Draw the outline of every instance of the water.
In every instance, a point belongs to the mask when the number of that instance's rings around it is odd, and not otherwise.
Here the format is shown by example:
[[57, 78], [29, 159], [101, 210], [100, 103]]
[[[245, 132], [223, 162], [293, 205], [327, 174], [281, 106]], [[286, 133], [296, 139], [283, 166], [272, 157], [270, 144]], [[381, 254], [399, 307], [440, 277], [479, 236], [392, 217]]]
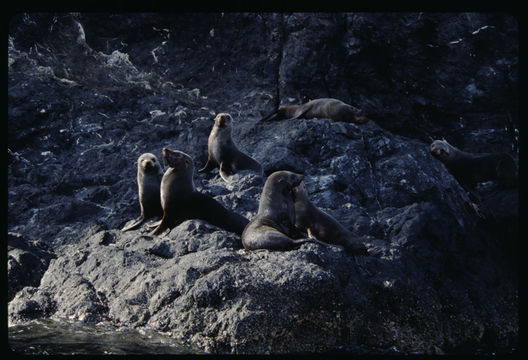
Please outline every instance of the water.
[[[19, 354], [28, 355], [130, 355], [153, 354], [204, 354], [201, 351], [187, 347], [171, 337], [152, 330], [139, 330], [128, 328], [119, 328], [109, 325], [88, 325], [80, 323], [60, 322], [48, 319], [39, 319], [23, 325], [16, 325], [8, 328], [8, 339], [11, 350]], [[345, 354], [366, 355], [403, 355], [395, 345], [387, 349], [358, 346], [351, 347], [344, 346], [339, 346], [325, 353], [339, 355]], [[480, 355], [493, 356], [497, 354], [509, 355], [517, 352], [517, 348], [498, 349], [494, 351], [488, 351], [478, 348], [453, 349], [448, 355]], [[410, 353], [416, 355], [424, 355], [417, 353]]]
[[8, 330], [8, 339], [11, 350], [19, 354], [32, 355], [75, 355], [79, 354], [86, 355], [94, 355], [113, 354], [117, 355], [150, 354], [196, 354], [201, 352], [187, 347], [170, 337], [151, 330], [139, 330], [127, 328], [117, 328], [110, 325], [88, 325], [80, 323], [60, 322], [47, 319], [40, 319], [26, 324], [11, 326]]

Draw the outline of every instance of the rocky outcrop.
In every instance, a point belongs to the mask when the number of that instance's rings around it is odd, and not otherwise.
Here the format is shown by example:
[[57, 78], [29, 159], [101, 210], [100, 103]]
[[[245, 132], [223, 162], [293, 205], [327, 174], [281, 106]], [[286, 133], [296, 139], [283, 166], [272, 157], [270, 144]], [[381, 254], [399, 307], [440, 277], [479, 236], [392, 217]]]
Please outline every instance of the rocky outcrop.
[[8, 232], [8, 255], [7, 259], [8, 279], [9, 286], [8, 289], [8, 300], [12, 300], [16, 293], [27, 286], [39, 287], [40, 280], [47, 269], [50, 261], [55, 256], [46, 245], [35, 241], [30, 241], [22, 236], [21, 234]]
[[[8, 313], [10, 324], [46, 317], [95, 323], [105, 321], [127, 327], [145, 327], [166, 332], [196, 348], [217, 353], [271, 353], [325, 351], [381, 352], [391, 348], [406, 353], [435, 353], [469, 351], [504, 351], [516, 346], [518, 334], [518, 290], [515, 251], [518, 233], [518, 189], [505, 190], [490, 182], [476, 188], [481, 199], [470, 197], [443, 165], [430, 154], [428, 136], [444, 136], [460, 147], [481, 153], [483, 144], [495, 151], [507, 151], [515, 145], [515, 136], [504, 130], [509, 120], [515, 130], [517, 106], [515, 96], [495, 88], [505, 78], [517, 85], [515, 41], [508, 39], [517, 32], [515, 21], [507, 16], [472, 14], [312, 14], [64, 15], [19, 15], [11, 20], [8, 53], [8, 230], [47, 246], [46, 254], [31, 250], [42, 263], [35, 275], [40, 281], [14, 280], [15, 266], [9, 269], [10, 298]], [[152, 152], [160, 158], [162, 146], [187, 152], [200, 168], [207, 160], [207, 138], [216, 112], [229, 112], [234, 118], [233, 137], [240, 149], [262, 163], [266, 176], [279, 169], [303, 172], [310, 200], [356, 234], [377, 256], [349, 256], [342, 247], [305, 244], [295, 251], [244, 251], [240, 237], [199, 220], [187, 220], [162, 237], [150, 237], [146, 226], [124, 233], [118, 229], [139, 214], [134, 162], [141, 153]], [[362, 126], [323, 119], [257, 122], [277, 105], [323, 96], [334, 96], [365, 109], [374, 120]], [[210, 174], [194, 174], [197, 189], [214, 197], [226, 207], [250, 219], [256, 214], [264, 180], [250, 172], [240, 172], [227, 184], [214, 169]], [[467, 55], [479, 48], [479, 57]]]

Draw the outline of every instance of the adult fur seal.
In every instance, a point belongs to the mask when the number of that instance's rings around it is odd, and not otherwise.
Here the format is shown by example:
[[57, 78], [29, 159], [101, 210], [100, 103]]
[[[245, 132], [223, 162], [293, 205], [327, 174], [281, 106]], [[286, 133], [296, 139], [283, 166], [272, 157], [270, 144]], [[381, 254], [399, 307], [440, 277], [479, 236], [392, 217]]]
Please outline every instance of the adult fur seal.
[[299, 229], [307, 232], [309, 236], [331, 244], [342, 245], [346, 251], [353, 254], [364, 255], [368, 254], [366, 247], [354, 234], [347, 229], [331, 216], [325, 212], [317, 208], [309, 199], [303, 182], [293, 188], [295, 211], [295, 226]]
[[260, 121], [274, 120], [291, 119], [304, 118], [308, 119], [315, 118], [329, 118], [338, 121], [351, 122], [359, 124], [362, 124], [368, 121], [369, 119], [361, 114], [361, 110], [354, 107], [339, 100], [330, 98], [313, 99], [305, 104], [282, 107], [265, 117]]
[[242, 233], [242, 243], [245, 249], [250, 250], [264, 249], [275, 250], [290, 250], [306, 242], [314, 242], [325, 246], [325, 244], [315, 239], [307, 239], [299, 230], [295, 228], [295, 209], [293, 197], [293, 187], [299, 184], [303, 179], [303, 175], [287, 171], [277, 171], [270, 175], [265, 184], [260, 199], [257, 215], [251, 220]]
[[215, 123], [208, 138], [208, 159], [204, 167], [197, 172], [207, 172], [218, 166], [220, 175], [225, 181], [228, 181], [227, 177], [235, 173], [240, 170], [247, 169], [253, 170], [262, 176], [263, 172], [262, 166], [254, 159], [240, 151], [235, 144], [232, 138], [232, 118], [230, 114], [224, 113], [220, 113], [214, 118]]
[[248, 223], [246, 218], [225, 208], [213, 198], [207, 195], [196, 191], [193, 181], [194, 163], [191, 157], [185, 153], [180, 151], [163, 148], [162, 151], [164, 159], [169, 166], [162, 178], [160, 194], [163, 211], [163, 216], [161, 221], [157, 228], [152, 231], [150, 235], [157, 235], [169, 228], [173, 228], [185, 220], [190, 219], [202, 219], [216, 226], [240, 235]]
[[511, 187], [516, 186], [517, 182], [516, 171], [516, 165], [512, 157], [506, 153], [471, 153], [460, 150], [450, 144], [445, 140], [434, 140], [430, 146], [430, 151], [434, 156], [442, 161], [453, 175], [460, 183], [473, 187], [479, 182], [493, 180], [498, 181], [503, 187]]
[[144, 153], [137, 159], [137, 179], [139, 199], [141, 210], [141, 216], [132, 223], [123, 227], [122, 231], [128, 231], [136, 228], [147, 219], [152, 217], [161, 216], [163, 212], [161, 207], [160, 196], [161, 169], [160, 164], [156, 156], [151, 153]]

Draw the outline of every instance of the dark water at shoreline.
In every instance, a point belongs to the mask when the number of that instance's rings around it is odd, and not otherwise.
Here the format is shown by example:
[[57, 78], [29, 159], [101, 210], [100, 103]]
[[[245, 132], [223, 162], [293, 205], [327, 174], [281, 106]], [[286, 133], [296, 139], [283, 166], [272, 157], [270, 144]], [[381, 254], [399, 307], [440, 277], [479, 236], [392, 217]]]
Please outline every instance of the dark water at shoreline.
[[[110, 355], [173, 354], [177, 355], [192, 354], [204, 354], [204, 352], [188, 347], [167, 335], [153, 330], [141, 330], [129, 328], [118, 328], [111, 325], [88, 325], [76, 322], [56, 321], [49, 319], [40, 319], [25, 324], [10, 326], [8, 330], [8, 341], [10, 349], [17, 354], [22, 355]], [[332, 350], [323, 353], [339, 355], [349, 354], [362, 355], [404, 355], [394, 346], [387, 349], [339, 346]], [[445, 355], [471, 356], [480, 355], [490, 356], [501, 355], [507, 356], [517, 354], [517, 348], [500, 349], [496, 351], [486, 351], [480, 348], [471, 347], [455, 349]], [[425, 355], [417, 353], [411, 353], [406, 355]]]
[[25, 324], [8, 327], [8, 340], [10, 349], [18, 354], [25, 355], [81, 355], [101, 355], [112, 354], [116, 355], [151, 354], [197, 354], [202, 352], [187, 347], [170, 337], [151, 330], [139, 330], [127, 328], [117, 328], [110, 325], [88, 325], [79, 323], [61, 322], [45, 319], [41, 319]]

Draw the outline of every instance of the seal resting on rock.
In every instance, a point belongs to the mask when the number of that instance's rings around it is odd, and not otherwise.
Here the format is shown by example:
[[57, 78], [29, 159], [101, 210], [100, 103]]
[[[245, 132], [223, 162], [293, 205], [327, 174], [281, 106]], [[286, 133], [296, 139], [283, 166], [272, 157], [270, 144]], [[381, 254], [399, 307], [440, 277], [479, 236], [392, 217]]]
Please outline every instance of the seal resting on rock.
[[128, 231], [136, 228], [148, 218], [161, 216], [163, 212], [161, 207], [160, 196], [161, 169], [160, 164], [156, 156], [151, 153], [144, 153], [137, 159], [137, 180], [140, 206], [141, 208], [141, 216], [135, 220], [130, 224], [124, 226], [122, 231]]
[[236, 173], [237, 171], [245, 169], [253, 170], [262, 176], [263, 172], [262, 166], [255, 160], [238, 149], [232, 138], [232, 118], [230, 114], [224, 113], [220, 113], [214, 118], [215, 123], [208, 138], [208, 159], [204, 167], [197, 172], [207, 172], [218, 166], [220, 175], [225, 181], [228, 181], [228, 176]]
[[303, 175], [287, 171], [277, 171], [269, 176], [264, 186], [260, 200], [257, 215], [251, 220], [242, 233], [242, 243], [245, 249], [250, 250], [264, 249], [273, 250], [290, 250], [307, 242], [311, 242], [318, 243], [325, 246], [325, 244], [315, 239], [306, 238], [299, 230], [295, 228], [295, 209], [293, 195], [293, 187], [299, 184], [303, 180]]
[[366, 246], [352, 233], [331, 216], [325, 212], [317, 208], [309, 199], [303, 182], [293, 188], [295, 212], [295, 226], [304, 232], [307, 232], [308, 236], [332, 244], [343, 246], [347, 252], [359, 255], [368, 255]]
[[513, 187], [517, 185], [516, 166], [514, 159], [508, 153], [471, 153], [460, 150], [450, 144], [445, 140], [434, 140], [430, 146], [430, 150], [433, 155], [445, 164], [448, 169], [461, 184], [467, 185], [473, 188], [478, 183], [493, 180], [498, 181], [503, 187]]
[[361, 124], [366, 123], [369, 119], [361, 114], [361, 110], [356, 108], [337, 99], [326, 98], [312, 100], [304, 104], [281, 107], [272, 113], [260, 120], [262, 121], [273, 120], [292, 119], [303, 118], [307, 119], [316, 118], [329, 118], [334, 120]]
[[193, 181], [194, 163], [192, 158], [187, 154], [181, 151], [164, 148], [162, 150], [164, 160], [168, 163], [169, 167], [166, 171], [161, 181], [161, 188], [160, 192], [163, 211], [163, 216], [161, 221], [157, 227], [151, 232], [151, 235], [159, 235], [167, 229], [172, 228], [176, 226], [185, 220], [190, 219], [203, 219], [211, 224], [240, 235], [243, 231], [248, 222], [246, 218], [236, 213], [225, 208], [213, 198], [207, 195], [196, 191]]

